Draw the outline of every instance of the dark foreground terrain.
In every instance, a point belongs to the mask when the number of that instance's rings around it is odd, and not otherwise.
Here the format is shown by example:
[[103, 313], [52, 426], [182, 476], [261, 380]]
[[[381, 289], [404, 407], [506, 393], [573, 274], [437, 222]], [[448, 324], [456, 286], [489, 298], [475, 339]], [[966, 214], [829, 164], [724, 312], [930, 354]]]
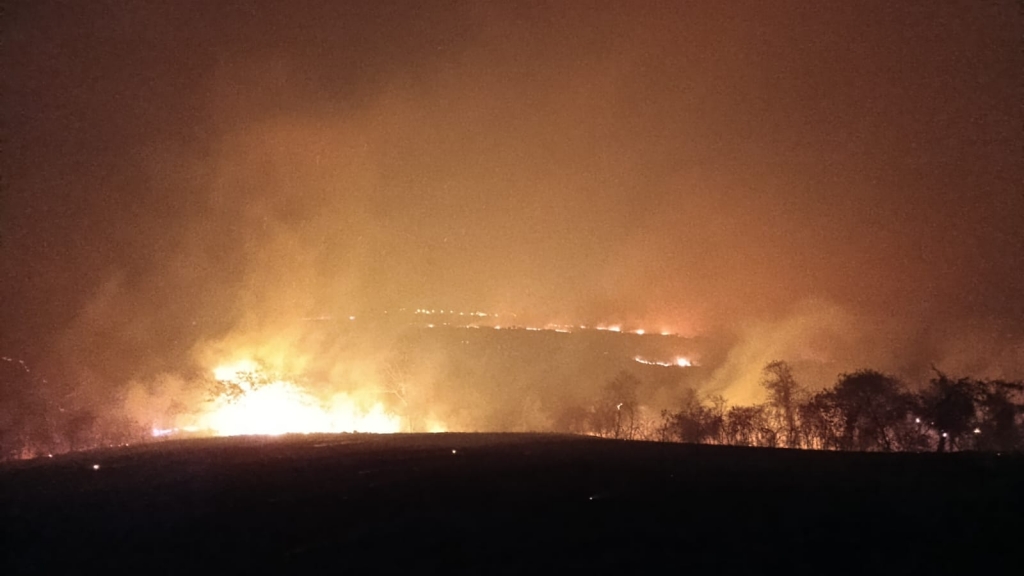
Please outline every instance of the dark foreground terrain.
[[973, 454], [847, 454], [613, 441], [568, 436], [443, 434], [379, 436], [352, 435], [186, 440], [0, 465], [1, 573], [152, 574], [175, 573], [505, 573], [775, 573], [976, 574], [1021, 573], [1024, 563], [1016, 548], [1024, 542], [1024, 461], [1019, 457]]

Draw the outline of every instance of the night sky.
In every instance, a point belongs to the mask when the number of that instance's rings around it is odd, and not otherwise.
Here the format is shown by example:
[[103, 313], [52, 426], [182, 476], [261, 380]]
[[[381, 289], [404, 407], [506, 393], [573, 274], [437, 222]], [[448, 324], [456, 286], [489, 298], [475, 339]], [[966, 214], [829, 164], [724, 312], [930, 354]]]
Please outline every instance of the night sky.
[[686, 335], [743, 334], [753, 326], [812, 328], [819, 317], [852, 334], [846, 354], [901, 367], [966, 357], [985, 369], [1024, 370], [1024, 149], [1022, 15], [1016, 1], [656, 2], [135, 2], [35, 0], [5, 3], [2, 25], [2, 212], [0, 216], [0, 353], [111, 382], [160, 371], [193, 355], [199, 344], [303, 316], [426, 306], [515, 312], [543, 322], [621, 322], [667, 326]]

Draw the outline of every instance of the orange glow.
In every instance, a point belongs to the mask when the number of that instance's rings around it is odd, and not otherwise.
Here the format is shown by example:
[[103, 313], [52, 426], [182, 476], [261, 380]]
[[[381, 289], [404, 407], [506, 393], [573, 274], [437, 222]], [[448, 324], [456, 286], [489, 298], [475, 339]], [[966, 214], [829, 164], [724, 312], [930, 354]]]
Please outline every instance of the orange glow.
[[242, 360], [232, 364], [222, 365], [217, 367], [213, 370], [214, 378], [219, 382], [232, 382], [238, 379], [241, 374], [254, 372], [258, 370], [258, 365], [254, 362], [250, 360]]
[[650, 365], [666, 367], [691, 367], [695, 365], [690, 359], [680, 356], [671, 361], [652, 360], [638, 356], [633, 358], [635, 362], [647, 365]]
[[[624, 328], [622, 324], [607, 324], [603, 323], [594, 325], [578, 324], [561, 324], [552, 322], [542, 325], [503, 324], [483, 325], [471, 321], [467, 323], [463, 320], [449, 322], [434, 322], [423, 325], [428, 328], [434, 328], [442, 326], [463, 329], [471, 329], [485, 328], [497, 330], [523, 330], [533, 332], [546, 331], [560, 333], [570, 333], [577, 331], [593, 330], [626, 334], [645, 335], [678, 336], [676, 332], [663, 328], [656, 330], [645, 328]], [[455, 316], [466, 318], [497, 318], [502, 315], [515, 317], [517, 314], [504, 314], [475, 311], [463, 311], [436, 309], [418, 308], [412, 311], [415, 315], [442, 315], [451, 317], [455, 320]], [[401, 313], [404, 309], [389, 311]], [[388, 314], [389, 310], [384, 310], [382, 314]], [[354, 315], [350, 316], [350, 320], [355, 319]]]
[[[289, 433], [329, 433], [352, 432], [395, 433], [401, 430], [401, 418], [389, 413], [379, 401], [367, 406], [344, 394], [334, 396], [327, 401], [323, 401], [294, 383], [283, 379], [274, 379], [258, 385], [241, 376], [246, 373], [264, 374], [257, 363], [245, 360], [234, 364], [219, 366], [212, 371], [216, 380], [241, 390], [240, 395], [229, 395], [227, 389], [213, 401], [210, 409], [199, 417], [198, 427], [218, 436], [253, 435], [277, 435]], [[165, 435], [167, 431], [154, 429], [154, 435]]]

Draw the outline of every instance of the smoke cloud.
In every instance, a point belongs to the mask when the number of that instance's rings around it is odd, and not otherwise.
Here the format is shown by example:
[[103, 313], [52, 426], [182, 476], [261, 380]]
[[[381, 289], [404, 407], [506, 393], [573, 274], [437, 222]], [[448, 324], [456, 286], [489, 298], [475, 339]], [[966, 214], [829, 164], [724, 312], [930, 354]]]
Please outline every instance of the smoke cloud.
[[[1024, 238], [1018, 220], [1024, 209], [1020, 96], [1021, 30], [1014, 3], [850, 3], [827, 11], [805, 3], [443, 3], [415, 7], [402, 2], [289, 4], [274, 7], [245, 3], [20, 3], [9, 8], [3, 49], [4, 191], [0, 253], [0, 349], [73, 386], [77, 403], [153, 421], [198, 403], [213, 365], [251, 356], [282, 372], [307, 375], [325, 390], [376, 399], [410, 410], [421, 427], [436, 419], [464, 429], [531, 429], [548, 426], [559, 409], [593, 396], [620, 369], [640, 370], [651, 405], [668, 405], [686, 385], [754, 402], [761, 367], [769, 360], [788, 359], [809, 386], [825, 385], [840, 372], [868, 366], [919, 379], [935, 364], [946, 371], [1019, 378], [1024, 371]], [[514, 314], [518, 325], [613, 325], [681, 335], [662, 344], [581, 340], [504, 341], [424, 336], [423, 328], [381, 318], [421, 307]], [[700, 355], [700, 366], [687, 377], [666, 377], [634, 365], [629, 356], [648, 345], [658, 353]], [[395, 396], [396, 370], [410, 383], [405, 398]]]

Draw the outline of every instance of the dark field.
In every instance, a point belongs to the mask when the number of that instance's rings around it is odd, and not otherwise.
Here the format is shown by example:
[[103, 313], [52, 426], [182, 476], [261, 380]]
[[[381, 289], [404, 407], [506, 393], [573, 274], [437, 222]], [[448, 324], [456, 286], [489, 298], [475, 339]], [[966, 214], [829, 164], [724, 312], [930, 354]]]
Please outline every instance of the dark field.
[[1020, 457], [972, 454], [848, 454], [628, 442], [550, 435], [443, 434], [379, 436], [352, 435], [186, 440], [7, 464], [0, 467], [3, 573], [150, 574], [175, 573], [526, 573], [791, 573], [968, 574], [1019, 573], [1021, 560], [1015, 549], [1024, 541], [1024, 461]]

